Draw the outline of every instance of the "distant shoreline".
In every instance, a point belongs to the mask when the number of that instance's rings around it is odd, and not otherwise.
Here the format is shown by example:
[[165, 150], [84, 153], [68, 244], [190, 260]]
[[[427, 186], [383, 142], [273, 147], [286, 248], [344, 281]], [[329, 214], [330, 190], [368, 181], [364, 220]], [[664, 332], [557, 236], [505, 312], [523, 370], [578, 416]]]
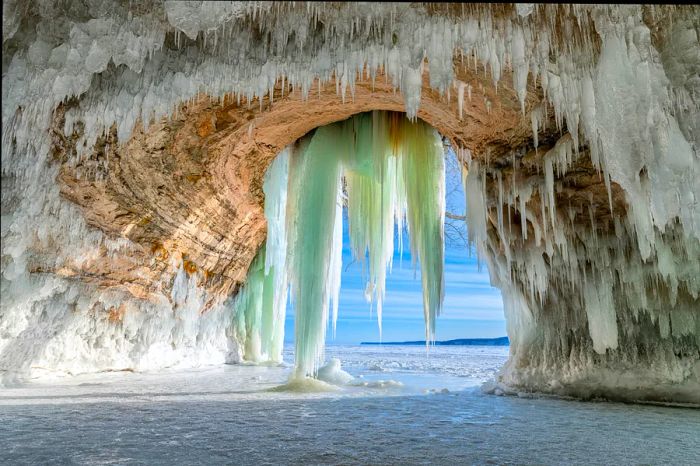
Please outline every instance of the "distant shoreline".
[[[500, 337], [498, 338], [481, 338], [459, 339], [440, 341], [435, 341], [433, 345], [440, 346], [509, 346], [509, 341], [508, 337]], [[361, 342], [360, 345], [426, 345], [425, 339], [420, 341], [388, 342]]]

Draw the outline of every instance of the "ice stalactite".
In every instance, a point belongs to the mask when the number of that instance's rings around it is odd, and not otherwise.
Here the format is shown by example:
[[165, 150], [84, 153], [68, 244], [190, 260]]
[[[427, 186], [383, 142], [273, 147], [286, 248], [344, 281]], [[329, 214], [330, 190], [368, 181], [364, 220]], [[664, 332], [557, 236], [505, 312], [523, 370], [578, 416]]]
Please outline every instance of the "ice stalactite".
[[287, 257], [287, 197], [290, 150], [286, 149], [276, 157], [266, 174], [263, 187], [266, 198], [274, 201], [265, 203], [265, 215], [268, 227], [265, 250], [265, 272], [266, 276], [265, 293], [265, 310], [262, 325], [262, 341], [271, 360], [276, 361], [281, 361], [284, 336], [284, 323], [286, 315], [286, 303], [288, 296]]
[[411, 124], [405, 123], [400, 126], [400, 150], [407, 208], [407, 222], [410, 238], [413, 263], [420, 262], [423, 293], [423, 303], [426, 328], [426, 341], [434, 340], [436, 317], [440, 315], [444, 294], [444, 226], [445, 204], [445, 172], [443, 150], [440, 137], [434, 129], [424, 124]]
[[445, 201], [444, 156], [440, 137], [434, 129], [422, 122], [412, 123], [401, 115], [375, 112], [357, 116], [350, 121], [355, 125], [354, 151], [344, 170], [348, 193], [349, 234], [356, 258], [363, 261], [367, 253], [369, 264], [367, 299], [377, 301], [377, 315], [381, 331], [382, 304], [387, 270], [391, 270], [394, 247], [394, 223], [398, 224], [399, 239], [405, 225], [408, 229], [414, 265], [420, 264], [423, 290], [426, 333], [426, 342], [434, 339], [435, 319], [440, 313], [444, 291], [443, 269], [444, 255], [444, 221]]
[[402, 218], [404, 214], [405, 202], [401, 200], [402, 194], [398, 188], [398, 159], [391, 146], [389, 120], [376, 112], [372, 114], [364, 114], [352, 118], [354, 137], [349, 141], [355, 144], [345, 164], [344, 173], [348, 195], [349, 234], [353, 253], [356, 259], [364, 262], [367, 254], [369, 259], [366, 298], [372, 302], [376, 301], [377, 318], [381, 337], [382, 321], [382, 311], [387, 269], [391, 267], [394, 251], [394, 226], [396, 217]]
[[[444, 156], [440, 135], [424, 122], [410, 122], [404, 115], [373, 112], [320, 128], [280, 154], [267, 173], [265, 187], [265, 209], [268, 220], [268, 240], [248, 271], [247, 280], [237, 299], [237, 329], [245, 350], [244, 359], [257, 362], [266, 360], [265, 323], [275, 323], [282, 329], [288, 276], [296, 316], [295, 330], [296, 378], [314, 376], [322, 363], [328, 321], [331, 316], [334, 328], [337, 317], [342, 262], [343, 200], [342, 178], [346, 187], [350, 244], [356, 259], [368, 263], [366, 299], [377, 304], [377, 316], [381, 330], [381, 311], [387, 273], [391, 267], [394, 250], [394, 228], [398, 223], [400, 234], [407, 225], [414, 263], [420, 265], [424, 297], [424, 310], [427, 340], [434, 339], [435, 319], [441, 310], [444, 287], [443, 279], [444, 167]], [[278, 270], [285, 270], [279, 278], [265, 275]], [[283, 337], [275, 332], [276, 344]]]
[[331, 285], [335, 283], [339, 271], [332, 268], [340, 265], [333, 250], [336, 245], [336, 220], [338, 209], [342, 154], [348, 147], [343, 142], [342, 127], [335, 125], [330, 125], [317, 129], [303, 153], [294, 153], [290, 161], [290, 178], [295, 178], [288, 195], [292, 200], [292, 208], [287, 211], [290, 224], [289, 233], [289, 276], [295, 308], [295, 341], [296, 375], [302, 377], [314, 374], [323, 360], [323, 349], [328, 319], [329, 302], [331, 298], [337, 303], [338, 295], [331, 297]]
[[331, 315], [333, 336], [335, 336], [339, 307], [342, 267], [343, 229], [343, 207], [342, 200], [343, 196], [342, 187], [339, 185], [336, 206], [335, 221], [333, 231], [333, 243], [331, 253], [330, 274], [328, 277], [328, 284], [330, 292], [331, 304]]
[[236, 296], [234, 305], [236, 338], [243, 348], [242, 358], [246, 361], [258, 363], [265, 362], [281, 362], [284, 337], [284, 327], [288, 289], [287, 266], [287, 198], [290, 149], [285, 149], [279, 154], [266, 173], [263, 186], [266, 197], [265, 213], [268, 224], [268, 232], [266, 241], [249, 268], [245, 284]]
[[[154, 121], [171, 113], [181, 102], [196, 98], [201, 91], [217, 99], [232, 91], [238, 99], [262, 105], [265, 95], [274, 100], [274, 88], [285, 82], [284, 92], [298, 92], [306, 99], [315, 86], [333, 80], [342, 100], [353, 94], [358, 77], [369, 75], [373, 79], [381, 73], [403, 94], [408, 117], [415, 118], [420, 104], [423, 74], [429, 73], [431, 87], [444, 94], [454, 85], [454, 53], [481, 63], [495, 83], [512, 67], [517, 95], [523, 103], [528, 80], [539, 81], [555, 105], [559, 120], [576, 117], [578, 96], [565, 84], [578, 85], [575, 73], [591, 71], [598, 54], [594, 18], [613, 16], [641, 16], [640, 6], [537, 5], [529, 15], [521, 16], [513, 6], [470, 5], [460, 10], [449, 5], [321, 3], [309, 7], [295, 3], [255, 2], [203, 2], [198, 4], [176, 1], [154, 3], [151, 8], [139, 9], [125, 1], [114, 2], [108, 7], [92, 0], [83, 8], [69, 8], [70, 2], [48, 6], [40, 2], [9, 1], [3, 4], [5, 61], [3, 76], [14, 84], [3, 88], [3, 131], [19, 130], [18, 146], [24, 145], [23, 129], [35, 126], [48, 129], [50, 112], [61, 102], [73, 96], [82, 96], [82, 104], [71, 112], [66, 128], [79, 121], [87, 126], [78, 146], [92, 148], [100, 135], [115, 123], [120, 142], [128, 138], [138, 123], [147, 127]], [[9, 120], [20, 107], [24, 114], [12, 125]], [[667, 10], [651, 7], [652, 14], [667, 15]], [[568, 31], [563, 41], [558, 31]], [[255, 40], [262, 33], [267, 41]]]
[[239, 292], [236, 298], [235, 309], [236, 327], [236, 339], [243, 345], [243, 359], [252, 362], [262, 362], [264, 357], [262, 346], [262, 327], [263, 313], [268, 310], [264, 308], [265, 300], [265, 287], [266, 283], [265, 266], [265, 247], [263, 247], [258, 254], [249, 268], [245, 285]]

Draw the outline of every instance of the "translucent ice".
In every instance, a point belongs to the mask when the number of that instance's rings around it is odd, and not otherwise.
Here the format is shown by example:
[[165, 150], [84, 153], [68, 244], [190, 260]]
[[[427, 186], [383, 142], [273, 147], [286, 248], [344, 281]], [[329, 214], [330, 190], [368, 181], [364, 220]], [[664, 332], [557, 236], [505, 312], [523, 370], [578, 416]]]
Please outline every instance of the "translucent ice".
[[393, 257], [395, 223], [408, 226], [413, 258], [421, 267], [427, 340], [434, 337], [435, 319], [440, 313], [443, 296], [444, 155], [440, 135], [423, 122], [412, 123], [401, 114], [374, 112], [356, 116], [346, 121], [322, 127], [281, 153], [267, 172], [265, 180], [265, 210], [268, 221], [267, 246], [261, 249], [249, 270], [245, 285], [236, 298], [236, 326], [238, 338], [244, 349], [244, 359], [252, 361], [276, 360], [282, 336], [287, 280], [289, 276], [295, 311], [295, 377], [316, 376], [323, 359], [326, 330], [330, 316], [334, 327], [338, 311], [338, 297], [342, 264], [343, 196], [341, 177], [346, 181], [350, 245], [358, 261], [368, 261], [367, 299], [377, 303], [377, 315], [381, 330], [381, 309], [386, 277]]

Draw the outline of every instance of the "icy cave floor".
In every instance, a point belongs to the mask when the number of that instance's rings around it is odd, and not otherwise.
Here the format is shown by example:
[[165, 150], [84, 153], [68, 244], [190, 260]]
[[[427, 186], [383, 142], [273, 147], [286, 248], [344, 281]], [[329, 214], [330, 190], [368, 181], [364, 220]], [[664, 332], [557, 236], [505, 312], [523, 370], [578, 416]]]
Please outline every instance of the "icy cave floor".
[[[292, 367], [219, 366], [205, 369], [138, 374], [111, 373], [32, 383], [0, 392], [0, 464], [294, 464], [489, 464], [694, 464], [700, 456], [700, 410], [601, 402], [587, 403], [547, 398], [501, 397], [483, 394], [477, 386], [492, 376], [508, 355], [504, 348], [439, 348], [426, 358], [423, 348], [395, 347], [329, 347], [329, 357], [344, 356], [343, 368], [368, 385], [347, 387], [335, 392], [298, 393], [266, 391], [284, 382]], [[379, 380], [401, 382], [380, 384]]]

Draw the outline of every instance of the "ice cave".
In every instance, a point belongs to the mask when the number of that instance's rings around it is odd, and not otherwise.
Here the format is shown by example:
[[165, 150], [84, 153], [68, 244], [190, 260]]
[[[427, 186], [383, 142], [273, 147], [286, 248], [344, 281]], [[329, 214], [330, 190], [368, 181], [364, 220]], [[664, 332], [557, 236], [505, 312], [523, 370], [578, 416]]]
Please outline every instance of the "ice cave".
[[314, 378], [322, 362], [325, 334], [338, 314], [340, 209], [347, 208], [353, 252], [367, 259], [369, 292], [379, 323], [396, 228], [409, 230], [409, 247], [421, 270], [426, 341], [440, 313], [443, 293], [444, 137], [459, 156], [466, 199], [468, 238], [503, 297], [511, 354], [491, 388], [504, 393], [537, 392], [585, 398], [700, 403], [700, 10], [697, 6], [611, 5], [116, 1], [87, 0], [39, 1], [3, 1], [1, 306], [0, 313], [0, 380], [7, 385], [52, 371], [73, 374], [280, 360], [286, 301], [296, 303], [295, 375]]

